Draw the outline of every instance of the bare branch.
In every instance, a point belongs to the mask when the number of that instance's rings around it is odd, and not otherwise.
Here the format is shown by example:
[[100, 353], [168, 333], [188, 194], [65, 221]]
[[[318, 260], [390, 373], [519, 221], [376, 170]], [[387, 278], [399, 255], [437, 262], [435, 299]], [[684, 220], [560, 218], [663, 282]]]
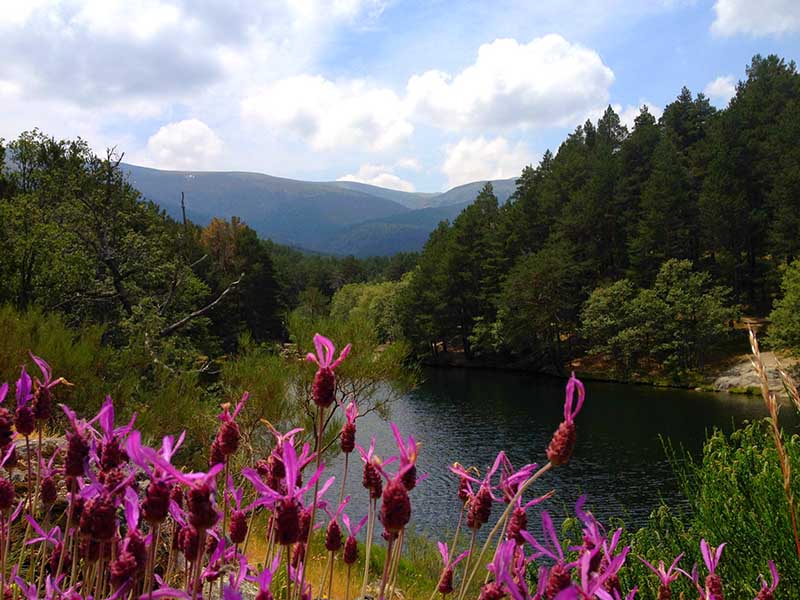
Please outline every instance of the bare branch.
[[241, 281], [244, 276], [243, 272], [238, 279], [230, 284], [217, 298], [203, 308], [193, 312], [176, 322], [161, 330], [158, 337], [165, 337], [170, 335], [185, 325], [192, 320], [203, 315], [212, 309], [221, 302], [224, 297], [240, 284]]

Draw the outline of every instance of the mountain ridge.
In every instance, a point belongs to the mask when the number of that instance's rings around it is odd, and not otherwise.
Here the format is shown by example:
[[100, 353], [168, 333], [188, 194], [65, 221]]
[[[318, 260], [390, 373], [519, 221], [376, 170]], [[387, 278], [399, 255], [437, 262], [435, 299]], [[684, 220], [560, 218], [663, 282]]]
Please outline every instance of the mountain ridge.
[[[168, 171], [124, 163], [123, 167], [132, 185], [137, 188], [145, 199], [154, 201], [175, 218], [181, 217], [180, 194], [185, 193], [187, 214], [193, 221], [205, 226], [214, 217], [227, 218], [238, 216], [264, 238], [318, 252], [357, 256], [388, 255], [403, 251], [416, 251], [421, 249], [430, 233], [442, 219], [454, 219], [477, 195], [486, 181], [471, 182], [440, 193], [406, 192], [350, 181], [311, 182], [246, 171]], [[515, 188], [515, 179], [492, 181], [500, 203], [505, 202]]]

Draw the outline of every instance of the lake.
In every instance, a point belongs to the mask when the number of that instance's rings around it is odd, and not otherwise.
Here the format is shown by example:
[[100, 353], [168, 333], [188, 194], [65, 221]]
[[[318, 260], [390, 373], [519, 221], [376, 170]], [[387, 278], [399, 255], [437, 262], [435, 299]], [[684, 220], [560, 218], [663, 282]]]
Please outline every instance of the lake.
[[[570, 464], [550, 471], [533, 489], [537, 494], [556, 489], [556, 495], [545, 504], [550, 511], [563, 517], [582, 493], [588, 494], [588, 505], [603, 521], [612, 516], [623, 518], [628, 528], [643, 524], [662, 498], [672, 506], [682, 503], [675, 478], [663, 451], [662, 437], [698, 456], [708, 433], [716, 427], [728, 431], [742, 422], [767, 415], [761, 398], [599, 382], [586, 382], [587, 400], [577, 420], [577, 445]], [[413, 434], [422, 444], [417, 468], [429, 477], [411, 492], [414, 529], [438, 536], [454, 529], [460, 505], [456, 498], [457, 478], [446, 468], [455, 461], [485, 470], [502, 448], [516, 466], [531, 462], [546, 463], [545, 448], [563, 416], [564, 380], [549, 377], [496, 371], [456, 369], [426, 369], [421, 386], [393, 403], [390, 416], [404, 435]], [[383, 457], [397, 452], [387, 423], [372, 413], [358, 420], [357, 442], [366, 447], [370, 436], [376, 434], [378, 454]], [[349, 513], [359, 517], [367, 512], [366, 492], [361, 486], [362, 463], [355, 452], [347, 486], [352, 498]], [[794, 427], [797, 419], [788, 407], [782, 411], [784, 425]], [[334, 471], [341, 473], [340, 465], [334, 465]]]

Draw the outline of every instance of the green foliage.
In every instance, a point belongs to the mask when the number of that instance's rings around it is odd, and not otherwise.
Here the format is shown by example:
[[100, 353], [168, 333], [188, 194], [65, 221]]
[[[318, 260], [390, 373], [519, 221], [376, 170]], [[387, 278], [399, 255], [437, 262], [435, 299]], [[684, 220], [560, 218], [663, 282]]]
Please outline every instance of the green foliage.
[[398, 298], [408, 284], [408, 277], [400, 281], [392, 281], [368, 284], [347, 284], [338, 290], [331, 301], [330, 315], [331, 319], [360, 319], [367, 322], [376, 333], [379, 340], [385, 342], [399, 339], [402, 333], [401, 324], [399, 320], [397, 306]]
[[[670, 450], [672, 461], [688, 503], [684, 516], [664, 506], [654, 510], [648, 526], [630, 535], [631, 553], [653, 560], [676, 556], [684, 550], [688, 553], [681, 564], [689, 566], [694, 562], [702, 562], [699, 551], [699, 540], [704, 538], [714, 545], [726, 542], [720, 573], [724, 581], [726, 598], [750, 598], [756, 594], [758, 574], [768, 575], [767, 559], [774, 560], [781, 577], [780, 589], [785, 592], [800, 589], [800, 566], [797, 557], [778, 458], [768, 428], [768, 423], [764, 420], [746, 425], [729, 436], [717, 431], [705, 443], [702, 459], [696, 461], [689, 455], [680, 455]], [[633, 570], [627, 570], [626, 590], [635, 584], [646, 597], [654, 597], [656, 589], [655, 577], [642, 567], [633, 565]], [[794, 435], [783, 440], [792, 466], [800, 464], [800, 438]], [[791, 483], [795, 498], [800, 491], [800, 485], [796, 479]], [[676, 592], [689, 589], [676, 586]]]
[[772, 345], [790, 350], [794, 353], [800, 352], [800, 260], [795, 260], [784, 270], [781, 285], [782, 296], [775, 303], [773, 310], [770, 316], [771, 324], [768, 331], [768, 340]]
[[594, 353], [606, 354], [624, 374], [636, 366], [647, 367], [641, 361], [646, 358], [656, 361], [668, 372], [676, 374], [692, 369], [702, 368], [709, 352], [726, 340], [730, 332], [730, 323], [737, 315], [737, 310], [728, 304], [729, 290], [715, 285], [707, 273], [695, 271], [691, 261], [672, 259], [663, 264], [652, 287], [638, 290], [627, 280], [620, 281], [607, 288], [596, 290], [587, 301], [582, 312], [583, 332]]

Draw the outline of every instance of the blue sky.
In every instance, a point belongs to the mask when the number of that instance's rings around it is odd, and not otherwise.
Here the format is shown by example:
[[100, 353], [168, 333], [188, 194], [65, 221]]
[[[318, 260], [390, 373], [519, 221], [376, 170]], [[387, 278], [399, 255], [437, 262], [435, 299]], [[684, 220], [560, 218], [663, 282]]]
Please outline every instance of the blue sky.
[[227, 3], [198, 0], [62, 0], [57, 2], [0, 0], [0, 136], [11, 138], [35, 126], [56, 137], [84, 137], [98, 151], [114, 146], [133, 163], [168, 169], [248, 170], [295, 178], [321, 180], [347, 178], [405, 190], [436, 191], [473, 180], [515, 176], [526, 163], [536, 162], [547, 147], [555, 149], [569, 131], [610, 104], [630, 123], [643, 102], [658, 116], [684, 84], [695, 92], [705, 91], [717, 106], [725, 106], [752, 55], [775, 53], [791, 61], [800, 55], [800, 2], [789, 0], [659, 0], [628, 2], [620, 0], [463, 2], [395, 0], [241, 0]]

